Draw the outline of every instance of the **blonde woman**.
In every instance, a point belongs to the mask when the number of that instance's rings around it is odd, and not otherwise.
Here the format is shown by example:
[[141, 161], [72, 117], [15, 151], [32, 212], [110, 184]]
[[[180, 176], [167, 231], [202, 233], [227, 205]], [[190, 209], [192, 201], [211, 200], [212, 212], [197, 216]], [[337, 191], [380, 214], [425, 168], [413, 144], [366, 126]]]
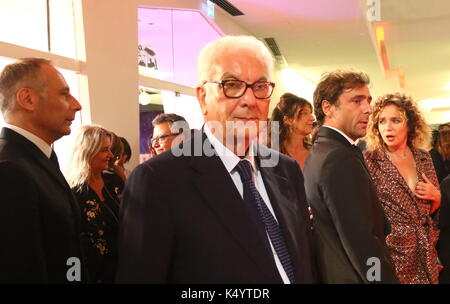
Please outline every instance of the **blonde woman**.
[[416, 104], [411, 98], [403, 94], [396, 93], [383, 95], [375, 103], [373, 107], [373, 114], [369, 122], [367, 141], [368, 149], [364, 155], [368, 167], [384, 210], [391, 224], [391, 232], [386, 239], [397, 275], [401, 283], [420, 284], [438, 283], [438, 265], [435, 247], [438, 237], [438, 231], [434, 216], [439, 207], [441, 196], [436, 175], [430, 155], [423, 148], [429, 143], [430, 135], [430, 130]]
[[111, 134], [104, 128], [92, 125], [85, 125], [78, 129], [75, 141], [65, 173], [68, 182], [74, 192], [80, 207], [83, 237], [83, 244], [87, 259], [87, 266], [91, 280], [98, 283], [113, 283], [117, 264], [117, 245], [119, 202], [115, 193], [107, 190], [102, 172], [108, 168], [108, 162], [113, 156], [110, 149], [111, 145]]

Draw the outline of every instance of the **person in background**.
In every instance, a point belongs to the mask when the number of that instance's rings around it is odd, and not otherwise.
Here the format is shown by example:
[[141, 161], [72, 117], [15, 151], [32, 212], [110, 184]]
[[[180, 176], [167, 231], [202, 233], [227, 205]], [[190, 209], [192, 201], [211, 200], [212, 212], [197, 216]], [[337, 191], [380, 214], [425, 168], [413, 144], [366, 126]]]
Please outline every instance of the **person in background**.
[[437, 137], [435, 143], [433, 147], [429, 152], [431, 156], [433, 163], [440, 184], [446, 176], [447, 177], [450, 172], [450, 129], [445, 129], [437, 131]]
[[108, 163], [108, 167], [105, 171], [103, 176], [104, 176], [105, 185], [110, 192], [114, 192], [120, 199], [122, 196], [122, 194], [125, 184], [126, 177], [123, 168], [117, 165], [117, 161], [121, 158], [124, 151], [124, 146], [119, 136], [112, 132], [111, 132], [111, 152], [113, 156]]
[[104, 179], [105, 171], [108, 167], [108, 162], [114, 157], [110, 149], [112, 134], [102, 127], [93, 125], [85, 125], [78, 128], [75, 140], [65, 172], [66, 178], [76, 197], [82, 214], [81, 220], [82, 224], [83, 240], [84, 249], [87, 256], [87, 267], [92, 281], [96, 283], [113, 283], [117, 264], [117, 241], [119, 224], [118, 220], [119, 212], [119, 200], [116, 194], [106, 187]]
[[158, 155], [169, 150], [173, 147], [178, 145], [186, 138], [182, 130], [189, 130], [189, 125], [185, 118], [176, 114], [170, 113], [162, 113], [156, 116], [152, 122], [153, 128], [153, 135], [150, 140], [151, 148], [157, 156]]
[[442, 124], [441, 123], [438, 127], [438, 129], [439, 131], [450, 130], [450, 122]]
[[382, 95], [373, 106], [373, 114], [370, 119], [367, 139], [368, 143], [368, 149], [364, 156], [382, 205], [391, 225], [391, 232], [385, 239], [390, 251], [396, 273], [402, 284], [429, 284], [438, 282], [438, 261], [435, 247], [439, 233], [437, 226], [437, 220], [434, 216], [439, 207], [441, 196], [438, 182], [430, 155], [422, 148], [428, 144], [430, 139], [430, 129], [421, 113], [412, 98], [400, 93]]
[[123, 172], [123, 175], [120, 175], [125, 177], [124, 181], [126, 181], [126, 179], [129, 175], [131, 171], [126, 168], [125, 169], [125, 164], [128, 163], [131, 158], [132, 154], [131, 148], [128, 142], [124, 137], [120, 137], [121, 142], [122, 140], [123, 148], [123, 152], [121, 157], [115, 162], [116, 168], [116, 170], [119, 170]]
[[436, 247], [440, 261], [443, 267], [439, 274], [439, 284], [450, 284], [450, 176], [445, 177], [440, 185], [441, 197], [442, 195], [439, 216], [439, 225], [440, 233], [438, 241]]
[[[51, 146], [58, 139], [71, 133], [70, 127], [77, 111], [81, 110], [81, 105], [71, 94], [70, 89], [61, 73], [48, 60], [40, 58], [24, 58], [6, 66], [0, 74], [0, 108], [6, 124], [0, 135], [0, 283], [67, 283], [73, 281], [86, 280], [79, 228], [80, 212], [72, 193], [59, 168], [57, 157]], [[75, 275], [69, 271], [73, 264], [70, 258], [77, 259], [81, 266]]]
[[306, 158], [312, 146], [310, 135], [313, 127], [314, 117], [312, 114], [312, 106], [307, 100], [290, 93], [284, 93], [281, 97], [279, 102], [272, 113], [271, 120], [272, 122], [276, 121], [279, 125], [279, 151], [295, 159], [301, 168], [303, 169]]

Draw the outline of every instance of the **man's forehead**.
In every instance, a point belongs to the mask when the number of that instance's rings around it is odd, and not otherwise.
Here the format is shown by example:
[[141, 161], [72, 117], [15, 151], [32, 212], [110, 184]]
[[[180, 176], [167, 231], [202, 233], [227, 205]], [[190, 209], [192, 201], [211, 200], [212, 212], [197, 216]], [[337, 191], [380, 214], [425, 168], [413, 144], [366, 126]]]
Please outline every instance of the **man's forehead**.
[[54, 67], [50, 65], [46, 64], [42, 64], [41, 66], [41, 70], [44, 76], [46, 77], [47, 81], [54, 80], [58, 80], [58, 83], [59, 81], [61, 85], [68, 88], [67, 82], [66, 81], [63, 75]]
[[154, 132], [157, 133], [164, 133], [166, 131], [170, 131], [170, 126], [169, 122], [166, 121], [155, 125], [154, 128]]
[[270, 78], [269, 71], [267, 67], [263, 61], [260, 66], [249, 65], [245, 63], [239, 62], [230, 62], [226, 63], [218, 62], [214, 62], [210, 68], [210, 77], [217, 79], [237, 79], [242, 80], [243, 75], [251, 75], [259, 80], [267, 80]]
[[367, 85], [363, 85], [359, 86], [354, 86], [346, 88], [344, 88], [341, 95], [346, 94], [346, 95], [355, 96], [359, 95], [364, 96], [371, 97], [370, 92], [370, 91]]

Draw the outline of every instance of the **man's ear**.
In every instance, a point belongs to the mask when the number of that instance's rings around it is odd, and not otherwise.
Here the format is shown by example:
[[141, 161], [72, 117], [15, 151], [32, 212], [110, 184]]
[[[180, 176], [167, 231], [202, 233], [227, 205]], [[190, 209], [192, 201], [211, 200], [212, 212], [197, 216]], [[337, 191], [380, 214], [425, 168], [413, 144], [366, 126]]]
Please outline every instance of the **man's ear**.
[[198, 86], [196, 89], [196, 95], [200, 105], [203, 116], [207, 114], [206, 100], [206, 92], [204, 86]]
[[323, 100], [321, 105], [322, 109], [322, 110], [327, 118], [333, 117], [334, 115], [335, 109], [335, 105], [330, 103], [328, 100]]
[[38, 96], [34, 90], [30, 88], [21, 88], [17, 91], [16, 96], [17, 104], [22, 108], [29, 111], [33, 111], [37, 106], [38, 98]]

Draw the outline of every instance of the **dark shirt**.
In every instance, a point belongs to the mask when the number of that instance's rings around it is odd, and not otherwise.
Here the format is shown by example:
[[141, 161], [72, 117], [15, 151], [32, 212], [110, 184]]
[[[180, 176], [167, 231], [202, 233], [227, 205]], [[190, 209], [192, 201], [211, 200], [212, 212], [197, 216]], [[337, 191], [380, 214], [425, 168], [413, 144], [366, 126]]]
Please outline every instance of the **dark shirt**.
[[123, 190], [124, 189], [125, 183], [119, 175], [113, 171], [105, 170], [102, 175], [105, 183], [106, 188], [107, 188], [110, 193], [114, 193], [119, 199], [121, 199]]
[[449, 161], [444, 161], [442, 157], [438, 151], [434, 149], [430, 149], [429, 153], [431, 156], [436, 173], [439, 183], [441, 183], [445, 177], [449, 174]]
[[440, 210], [439, 219], [440, 236], [436, 247], [438, 252], [439, 257], [443, 267], [443, 270], [439, 274], [439, 284], [450, 284], [450, 175], [444, 179], [440, 185], [441, 194], [442, 194]]
[[81, 212], [81, 226], [84, 250], [87, 257], [87, 267], [92, 281], [96, 283], [113, 283], [115, 275], [117, 263], [117, 245], [118, 229], [119, 201], [116, 195], [104, 187], [102, 193], [105, 201], [101, 201], [97, 193], [88, 186], [84, 185], [81, 190], [74, 191], [75, 196], [79, 204]]

